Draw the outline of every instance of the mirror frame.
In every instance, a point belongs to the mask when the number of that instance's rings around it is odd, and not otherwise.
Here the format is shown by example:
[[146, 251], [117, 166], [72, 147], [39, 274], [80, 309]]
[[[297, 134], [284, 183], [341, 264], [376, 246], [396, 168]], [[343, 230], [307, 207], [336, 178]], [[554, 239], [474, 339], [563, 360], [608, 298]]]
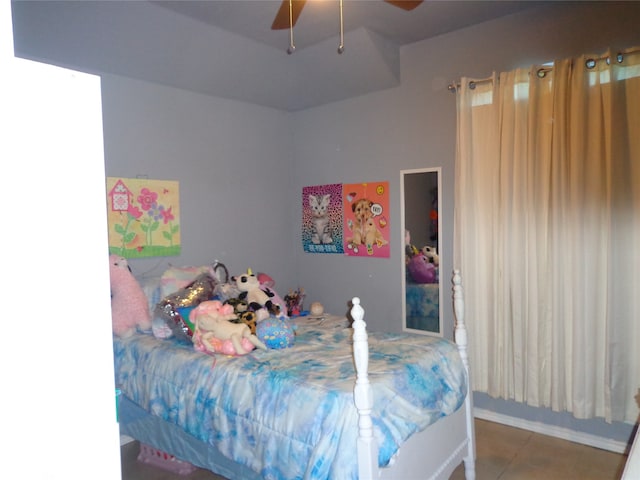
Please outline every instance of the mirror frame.
[[[402, 246], [401, 259], [402, 320], [403, 324], [403, 331], [427, 335], [443, 337], [443, 284], [442, 275], [439, 276], [438, 283], [438, 331], [432, 331], [407, 327], [407, 306], [406, 297], [407, 293], [405, 247], [405, 242], [406, 220], [405, 215], [406, 211], [405, 196], [405, 177], [412, 174], [431, 173], [437, 173], [437, 191], [438, 212], [442, 212], [442, 197], [441, 193], [442, 175], [442, 171], [441, 167], [410, 169], [400, 171], [400, 197], [401, 243]], [[438, 236], [437, 241], [437, 253], [441, 260], [443, 255], [442, 246], [442, 217], [439, 213], [437, 223]]]

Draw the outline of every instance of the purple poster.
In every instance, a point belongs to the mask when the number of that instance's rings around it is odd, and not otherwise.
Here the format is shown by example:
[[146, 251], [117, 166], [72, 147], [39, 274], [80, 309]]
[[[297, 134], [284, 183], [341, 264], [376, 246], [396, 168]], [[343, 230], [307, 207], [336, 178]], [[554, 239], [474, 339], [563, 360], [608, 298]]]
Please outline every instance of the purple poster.
[[342, 183], [325, 185], [304, 187], [302, 194], [302, 242], [304, 251], [311, 253], [344, 253], [343, 245], [342, 216]]

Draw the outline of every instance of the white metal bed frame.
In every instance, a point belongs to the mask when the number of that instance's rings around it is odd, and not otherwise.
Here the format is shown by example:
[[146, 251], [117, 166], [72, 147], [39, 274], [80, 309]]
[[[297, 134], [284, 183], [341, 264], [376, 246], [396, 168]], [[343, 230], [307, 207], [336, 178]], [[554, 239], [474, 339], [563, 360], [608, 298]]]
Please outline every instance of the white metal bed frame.
[[359, 480], [396, 479], [426, 479], [441, 480], [448, 479], [459, 464], [464, 461], [465, 467], [465, 479], [475, 480], [475, 434], [467, 349], [468, 341], [467, 331], [464, 319], [464, 303], [460, 272], [456, 269], [453, 273], [453, 303], [455, 322], [455, 341], [469, 379], [466, 398], [463, 407], [453, 414], [441, 419], [408, 439], [386, 468], [378, 468], [378, 448], [373, 432], [373, 425], [371, 414], [374, 402], [371, 386], [368, 377], [368, 346], [364, 311], [357, 296], [353, 298], [352, 305], [354, 357], [357, 375], [354, 391], [354, 399], [359, 415], [357, 453]]

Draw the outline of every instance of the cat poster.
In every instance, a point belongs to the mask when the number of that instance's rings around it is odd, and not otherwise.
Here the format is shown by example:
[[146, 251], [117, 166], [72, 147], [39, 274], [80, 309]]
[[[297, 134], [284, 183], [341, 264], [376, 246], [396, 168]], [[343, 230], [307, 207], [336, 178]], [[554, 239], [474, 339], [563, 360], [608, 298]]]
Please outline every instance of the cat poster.
[[302, 242], [304, 251], [310, 253], [344, 253], [343, 246], [342, 213], [342, 184], [322, 185], [304, 187], [302, 193]]
[[389, 181], [352, 184], [343, 184], [343, 222], [344, 242], [343, 249], [346, 255], [352, 256], [389, 258], [390, 254], [389, 201]]

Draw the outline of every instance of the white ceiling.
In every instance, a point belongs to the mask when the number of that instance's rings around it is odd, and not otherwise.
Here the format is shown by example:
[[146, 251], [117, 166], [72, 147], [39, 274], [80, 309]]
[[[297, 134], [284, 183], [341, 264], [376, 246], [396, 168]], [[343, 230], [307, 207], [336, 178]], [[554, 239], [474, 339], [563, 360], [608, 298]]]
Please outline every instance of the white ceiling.
[[174, 1], [13, 1], [12, 3], [14, 22], [14, 42], [17, 55], [99, 74], [107, 73], [125, 76], [211, 95], [239, 100], [289, 111], [295, 111], [395, 86], [399, 83], [399, 47], [468, 26], [537, 6], [544, 2], [522, 1], [426, 1], [412, 11], [406, 11], [379, 0], [344, 0], [345, 51], [341, 56], [337, 52], [340, 37], [339, 4], [337, 0], [308, 0], [293, 31], [295, 51], [291, 56], [286, 53], [290, 40], [290, 30], [271, 31], [271, 24], [280, 5], [280, 0]]

